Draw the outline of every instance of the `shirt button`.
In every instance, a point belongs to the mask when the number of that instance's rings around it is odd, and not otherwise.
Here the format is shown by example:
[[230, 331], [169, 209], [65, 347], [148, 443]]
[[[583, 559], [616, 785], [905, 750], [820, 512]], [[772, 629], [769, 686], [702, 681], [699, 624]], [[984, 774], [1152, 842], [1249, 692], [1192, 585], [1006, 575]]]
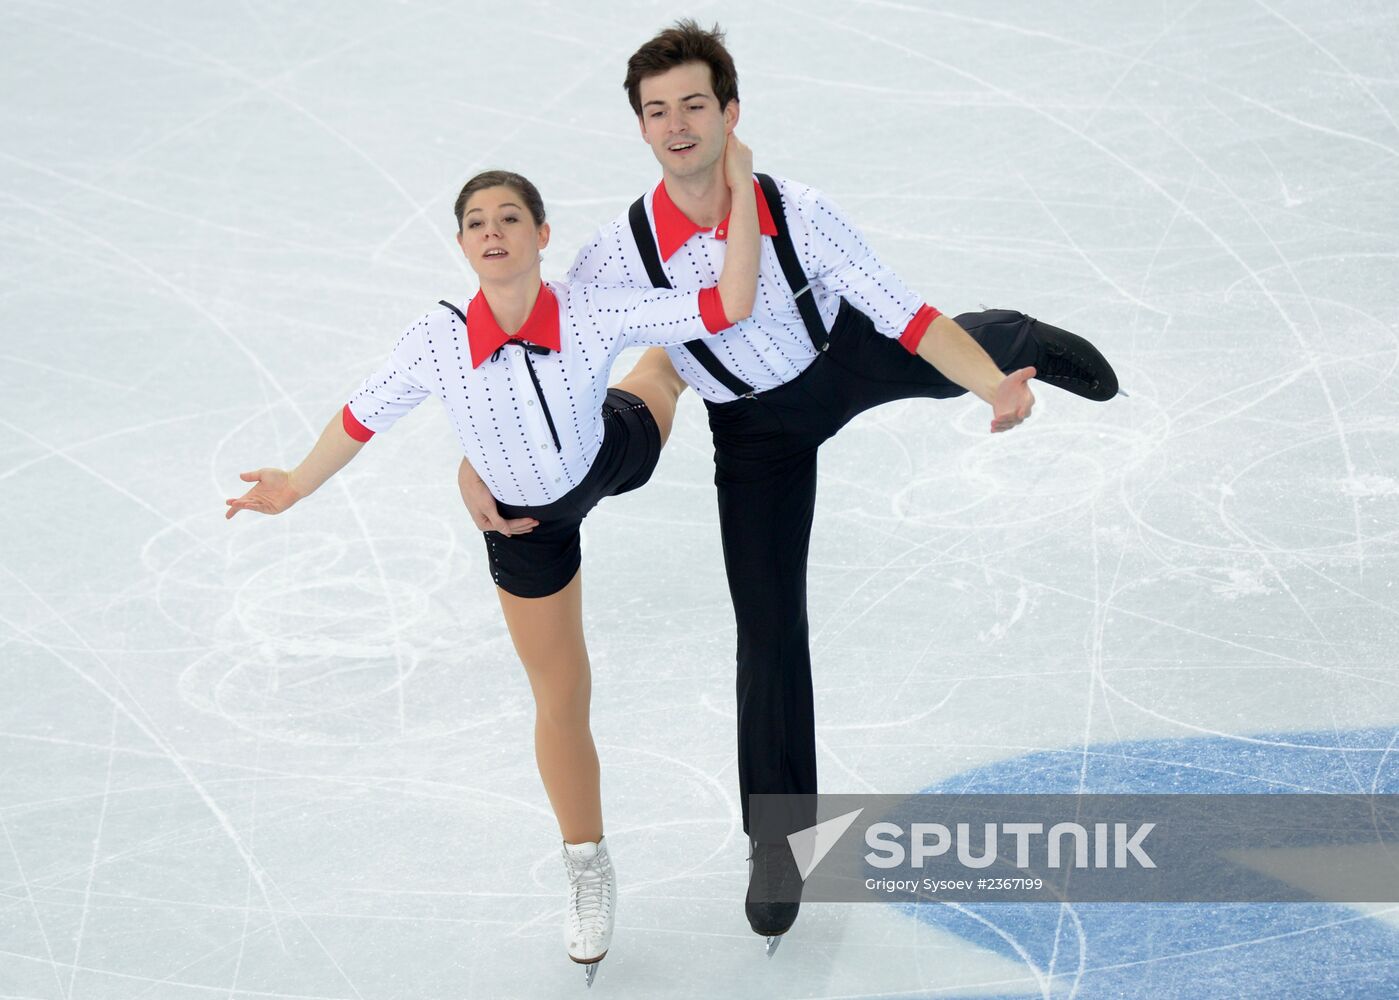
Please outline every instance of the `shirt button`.
[[532, 406], [534, 405], [534, 401], [532, 400], [527, 400], [527, 406], [533, 407]]

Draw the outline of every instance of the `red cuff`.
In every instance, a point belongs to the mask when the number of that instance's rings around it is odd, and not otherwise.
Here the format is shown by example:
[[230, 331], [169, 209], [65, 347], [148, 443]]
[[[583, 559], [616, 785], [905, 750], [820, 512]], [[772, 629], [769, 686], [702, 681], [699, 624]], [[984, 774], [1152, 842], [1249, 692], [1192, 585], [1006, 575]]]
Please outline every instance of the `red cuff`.
[[918, 311], [910, 321], [899, 339], [899, 343], [911, 354], [916, 354], [919, 345], [932, 321], [942, 314], [938, 310], [925, 304]]
[[698, 297], [699, 310], [702, 321], [707, 330], [712, 334], [718, 333], [734, 325], [729, 321], [717, 286], [710, 286], [700, 290]]
[[342, 423], [345, 431], [351, 438], [361, 443], [366, 442], [373, 436], [375, 432], [366, 427], [358, 421], [346, 403], [342, 411]]

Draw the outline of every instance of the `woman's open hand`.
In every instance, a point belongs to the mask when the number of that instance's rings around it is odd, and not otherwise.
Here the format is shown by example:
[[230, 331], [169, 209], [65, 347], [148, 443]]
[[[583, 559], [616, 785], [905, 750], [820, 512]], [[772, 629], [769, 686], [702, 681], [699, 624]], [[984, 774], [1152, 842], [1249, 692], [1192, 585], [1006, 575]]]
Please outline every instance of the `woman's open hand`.
[[500, 516], [495, 497], [467, 460], [463, 459], [459, 467], [458, 478], [460, 493], [476, 527], [484, 532], [495, 531], [507, 536], [527, 533], [538, 525], [538, 521], [531, 518], [506, 519]]
[[303, 495], [293, 486], [290, 476], [284, 469], [265, 468], [241, 473], [240, 480], [256, 483], [240, 498], [226, 500], [226, 519], [232, 518], [239, 510], [249, 510], [271, 515], [281, 513], [301, 499]]

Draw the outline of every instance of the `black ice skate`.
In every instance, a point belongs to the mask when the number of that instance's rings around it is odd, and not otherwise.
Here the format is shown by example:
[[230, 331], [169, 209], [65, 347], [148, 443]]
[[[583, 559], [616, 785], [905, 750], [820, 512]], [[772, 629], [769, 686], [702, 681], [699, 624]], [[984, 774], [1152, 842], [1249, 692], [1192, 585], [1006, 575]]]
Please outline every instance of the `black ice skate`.
[[749, 883], [745, 904], [746, 916], [754, 933], [767, 937], [767, 954], [770, 958], [780, 944], [781, 938], [792, 926], [799, 911], [802, 880], [788, 843], [761, 843], [750, 841]]
[[1037, 372], [1036, 378], [1062, 389], [1094, 401], [1108, 401], [1119, 393], [1117, 377], [1111, 366], [1097, 348], [1084, 338], [1031, 318], [1031, 333], [1039, 346], [1039, 357], [1035, 364]]

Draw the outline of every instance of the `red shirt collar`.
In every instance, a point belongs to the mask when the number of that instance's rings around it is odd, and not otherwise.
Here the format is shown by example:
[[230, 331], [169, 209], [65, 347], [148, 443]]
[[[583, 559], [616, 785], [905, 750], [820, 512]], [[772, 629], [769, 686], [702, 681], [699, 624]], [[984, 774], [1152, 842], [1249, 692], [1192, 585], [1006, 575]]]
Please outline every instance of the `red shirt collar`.
[[504, 331], [498, 324], [483, 293], [479, 292], [473, 297], [467, 308], [467, 332], [473, 369], [477, 367], [497, 350], [511, 340], [524, 340], [555, 351], [561, 350], [558, 301], [547, 284], [541, 283], [540, 292], [530, 313], [518, 332], [512, 336]]
[[[672, 201], [662, 180], [654, 191], [652, 207], [659, 250], [662, 260], [669, 260], [681, 246], [697, 233], [709, 231], [690, 220]], [[761, 235], [774, 236], [778, 233], [775, 221], [756, 178], [754, 182]], [[715, 239], [726, 239], [729, 221], [727, 217], [713, 230]]]

